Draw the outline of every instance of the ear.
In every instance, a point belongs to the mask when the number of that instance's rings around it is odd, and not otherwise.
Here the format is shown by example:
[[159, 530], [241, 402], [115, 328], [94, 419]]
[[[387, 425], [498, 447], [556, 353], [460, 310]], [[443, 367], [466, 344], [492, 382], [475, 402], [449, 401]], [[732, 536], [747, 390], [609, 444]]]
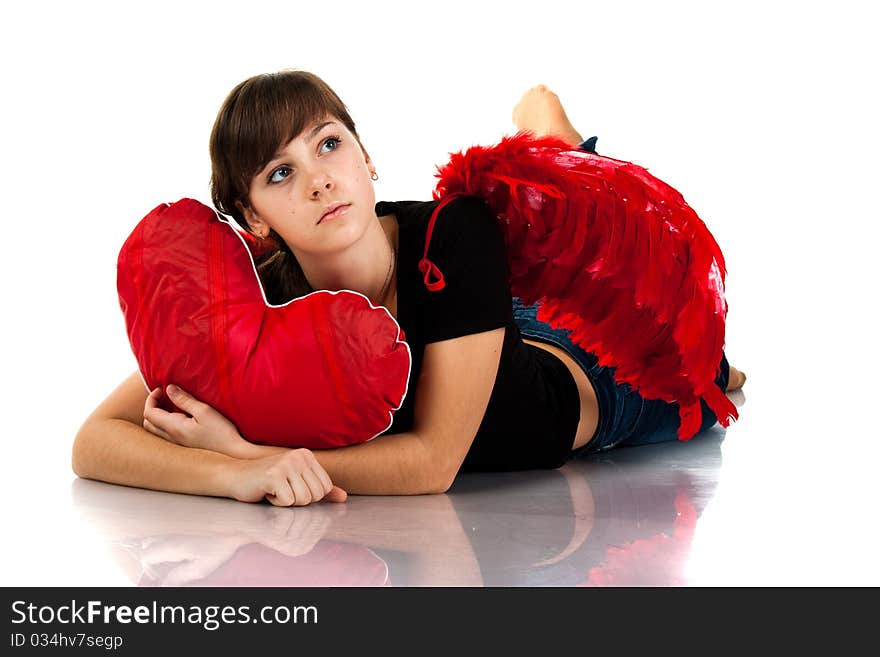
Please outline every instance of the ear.
[[263, 238], [269, 235], [270, 228], [266, 222], [262, 220], [253, 208], [245, 206], [241, 201], [236, 201], [236, 206], [244, 217], [252, 233], [257, 236]]
[[361, 148], [364, 155], [366, 165], [371, 174], [376, 173], [376, 169], [374, 164], [365, 148], [361, 144]]

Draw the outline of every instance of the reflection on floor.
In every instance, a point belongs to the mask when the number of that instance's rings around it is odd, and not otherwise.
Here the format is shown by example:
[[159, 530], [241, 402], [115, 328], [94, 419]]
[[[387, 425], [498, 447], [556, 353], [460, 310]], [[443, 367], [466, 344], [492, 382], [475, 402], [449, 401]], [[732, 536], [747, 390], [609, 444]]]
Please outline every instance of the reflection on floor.
[[292, 509], [135, 489], [78, 479], [73, 482], [73, 501], [85, 524], [108, 541], [116, 562], [135, 586], [242, 586], [538, 586], [687, 585], [686, 568], [697, 521], [715, 491], [722, 470], [721, 446], [726, 432], [717, 425], [690, 441], [612, 450], [606, 454], [571, 461], [559, 470], [460, 475], [447, 495], [402, 497], [352, 497], [344, 504], [321, 504]]

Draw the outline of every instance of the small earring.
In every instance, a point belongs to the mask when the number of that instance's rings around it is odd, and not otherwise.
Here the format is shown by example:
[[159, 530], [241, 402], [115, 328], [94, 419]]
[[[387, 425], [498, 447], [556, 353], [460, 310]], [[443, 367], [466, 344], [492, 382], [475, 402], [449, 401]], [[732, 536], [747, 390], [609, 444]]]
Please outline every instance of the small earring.
[[374, 171], [371, 176], [371, 178], [373, 181], [377, 181], [379, 177], [378, 178], [378, 174]]

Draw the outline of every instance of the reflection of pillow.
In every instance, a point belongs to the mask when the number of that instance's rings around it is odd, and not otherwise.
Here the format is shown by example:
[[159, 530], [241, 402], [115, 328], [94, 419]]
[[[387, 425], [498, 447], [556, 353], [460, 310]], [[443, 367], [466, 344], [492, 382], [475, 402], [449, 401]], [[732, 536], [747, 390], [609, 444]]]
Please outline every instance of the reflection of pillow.
[[[248, 440], [259, 443], [320, 449], [364, 442], [386, 431], [407, 392], [411, 358], [405, 335], [387, 308], [373, 306], [365, 296], [353, 291], [317, 291], [279, 306], [268, 305], [242, 232], [205, 205], [189, 198], [156, 207], [138, 224], [121, 249], [118, 260], [117, 288], [129, 339], [147, 388], [175, 383], [229, 418]], [[168, 411], [174, 407], [162, 401]]]

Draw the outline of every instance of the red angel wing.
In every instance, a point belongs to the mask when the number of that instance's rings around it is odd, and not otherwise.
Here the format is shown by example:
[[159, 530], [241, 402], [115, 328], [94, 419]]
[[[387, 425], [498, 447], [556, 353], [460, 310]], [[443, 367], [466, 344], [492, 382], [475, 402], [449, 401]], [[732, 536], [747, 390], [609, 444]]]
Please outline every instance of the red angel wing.
[[597, 355], [599, 364], [615, 368], [615, 380], [628, 383], [644, 397], [680, 403], [679, 439], [687, 440], [700, 430], [702, 398], [725, 428], [738, 416], [736, 408], [715, 383], [724, 345], [727, 305], [724, 297], [725, 263], [720, 249], [705, 224], [674, 189], [636, 164], [577, 150], [556, 138], [537, 138], [522, 132], [492, 147], [477, 146], [451, 156], [450, 161], [438, 169], [434, 198], [448, 200], [462, 194], [482, 197], [499, 218], [508, 248], [512, 292], [528, 305], [542, 300], [537, 319], [570, 331], [572, 341]]

